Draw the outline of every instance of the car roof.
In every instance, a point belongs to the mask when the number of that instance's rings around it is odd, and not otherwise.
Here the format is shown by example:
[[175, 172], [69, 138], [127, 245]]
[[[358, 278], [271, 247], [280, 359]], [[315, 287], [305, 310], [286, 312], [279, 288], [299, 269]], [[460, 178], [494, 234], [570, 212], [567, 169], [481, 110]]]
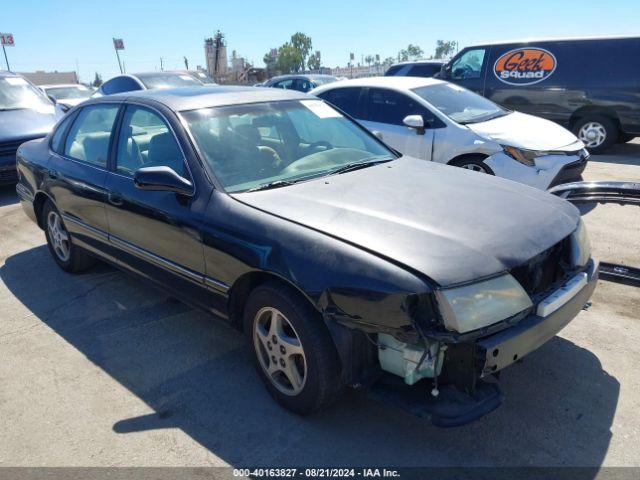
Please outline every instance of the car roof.
[[96, 98], [90, 103], [98, 103], [119, 100], [129, 100], [154, 101], [162, 104], [175, 111], [184, 111], [204, 108], [242, 104], [275, 101], [309, 99], [313, 97], [301, 92], [280, 89], [232, 86], [223, 86], [201, 87], [186, 87], [171, 89], [156, 89], [128, 92]]
[[590, 41], [605, 40], [628, 39], [635, 39], [640, 38], [638, 35], [607, 35], [603, 36], [588, 36], [566, 37], [556, 37], [524, 38], [512, 40], [491, 41], [479, 43], [475, 42], [472, 44], [465, 46], [465, 49], [488, 46], [493, 46], [515, 44], [521, 44], [541, 42], [577, 41]]
[[432, 78], [418, 77], [409, 77], [391, 76], [385, 77], [382, 76], [378, 77], [370, 77], [347, 80], [343, 80], [329, 84], [321, 86], [313, 90], [313, 92], [345, 87], [383, 87], [403, 90], [407, 90], [432, 85], [441, 84], [446, 82]]

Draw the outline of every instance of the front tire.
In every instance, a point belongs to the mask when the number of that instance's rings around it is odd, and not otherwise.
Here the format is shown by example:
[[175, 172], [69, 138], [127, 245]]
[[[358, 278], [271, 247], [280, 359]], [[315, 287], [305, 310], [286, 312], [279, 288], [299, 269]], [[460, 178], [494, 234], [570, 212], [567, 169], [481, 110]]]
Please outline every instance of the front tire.
[[47, 200], [42, 210], [42, 221], [49, 250], [54, 259], [60, 268], [70, 273], [78, 273], [87, 270], [95, 264], [95, 259], [74, 245], [64, 223], [61, 215], [57, 209], [51, 201]]
[[586, 148], [593, 154], [597, 154], [601, 153], [614, 144], [619, 136], [619, 131], [615, 123], [610, 118], [600, 115], [590, 115], [578, 119], [574, 124], [572, 129], [575, 135], [584, 143]]
[[252, 354], [258, 373], [270, 394], [277, 402], [292, 412], [303, 415], [313, 413], [331, 404], [342, 390], [340, 363], [337, 351], [329, 333], [321, 317], [304, 298], [290, 288], [274, 282], [268, 282], [256, 288], [248, 298], [244, 314], [244, 328], [249, 340]]

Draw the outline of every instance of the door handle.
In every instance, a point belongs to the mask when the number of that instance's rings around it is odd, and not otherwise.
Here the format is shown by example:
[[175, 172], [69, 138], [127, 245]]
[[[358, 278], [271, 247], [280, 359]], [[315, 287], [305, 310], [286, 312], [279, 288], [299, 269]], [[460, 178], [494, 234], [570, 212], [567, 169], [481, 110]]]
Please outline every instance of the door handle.
[[108, 200], [112, 205], [117, 206], [122, 206], [124, 202], [123, 203], [123, 198], [121, 194], [118, 192], [109, 192], [108, 196]]

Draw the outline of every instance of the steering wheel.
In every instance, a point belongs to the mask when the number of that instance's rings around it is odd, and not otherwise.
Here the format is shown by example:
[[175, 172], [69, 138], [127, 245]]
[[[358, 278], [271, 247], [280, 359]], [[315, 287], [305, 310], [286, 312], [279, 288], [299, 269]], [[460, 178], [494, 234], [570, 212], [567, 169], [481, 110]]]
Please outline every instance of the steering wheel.
[[304, 155], [308, 155], [312, 153], [317, 153], [316, 150], [319, 147], [324, 147], [324, 149], [319, 151], [326, 151], [330, 150], [334, 148], [332, 144], [331, 144], [327, 141], [318, 141], [312, 143], [308, 146], [303, 148], [302, 151]]
[[267, 146], [261, 145], [257, 148], [265, 158], [267, 158], [270, 165], [269, 166], [273, 168], [279, 168], [282, 164], [282, 160], [276, 150]]

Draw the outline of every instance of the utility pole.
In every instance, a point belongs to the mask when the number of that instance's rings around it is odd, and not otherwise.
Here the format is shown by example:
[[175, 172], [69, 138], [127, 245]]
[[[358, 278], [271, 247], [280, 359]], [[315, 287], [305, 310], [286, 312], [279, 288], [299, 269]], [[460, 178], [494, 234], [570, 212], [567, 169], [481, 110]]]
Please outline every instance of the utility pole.
[[186, 56], [184, 56], [183, 59], [184, 59], [185, 69], [188, 70], [189, 70], [188, 60]]
[[164, 58], [160, 57], [160, 70], [163, 71], [163, 59]]

